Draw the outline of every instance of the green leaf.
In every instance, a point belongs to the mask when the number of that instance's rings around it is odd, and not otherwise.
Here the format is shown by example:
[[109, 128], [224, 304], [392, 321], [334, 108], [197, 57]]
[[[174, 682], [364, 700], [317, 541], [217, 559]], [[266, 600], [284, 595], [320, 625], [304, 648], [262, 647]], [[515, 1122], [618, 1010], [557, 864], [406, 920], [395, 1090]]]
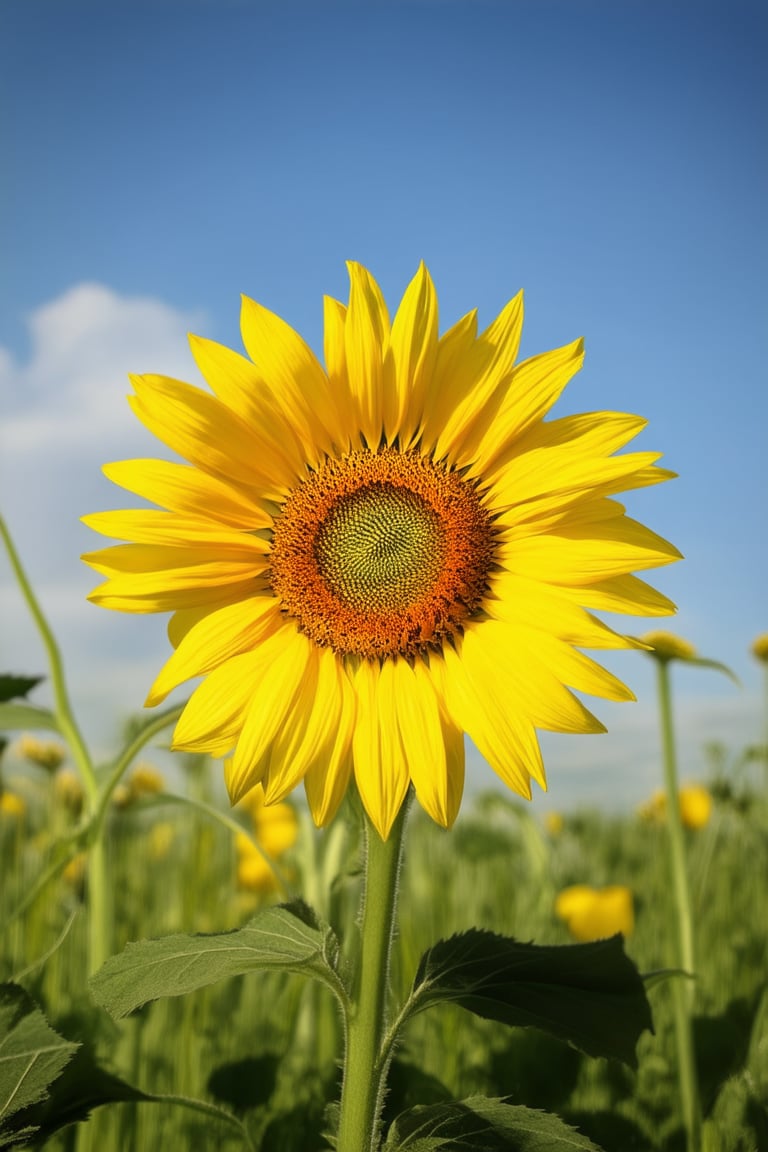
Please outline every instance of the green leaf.
[[41, 730], [59, 731], [59, 725], [52, 711], [29, 704], [23, 703], [5, 702], [0, 704], [0, 731], [30, 730], [34, 731]]
[[413, 1108], [399, 1116], [390, 1129], [382, 1152], [477, 1152], [481, 1149], [485, 1152], [601, 1152], [598, 1147], [555, 1115], [508, 1103], [503, 1099], [494, 1099], [477, 1096], [461, 1101]]
[[695, 656], [686, 659], [685, 662], [693, 665], [718, 671], [727, 676], [737, 687], [741, 688], [742, 686], [740, 679], [728, 666], [721, 662], [710, 659]]
[[122, 953], [109, 959], [90, 981], [95, 999], [116, 1018], [124, 1016], [148, 1001], [162, 997], [182, 995], [224, 979], [261, 969], [276, 969], [315, 977], [329, 984], [338, 994], [342, 989], [335, 968], [339, 944], [330, 927], [318, 921], [311, 909], [299, 901], [265, 909], [244, 927], [230, 932], [202, 935], [176, 935], [129, 944]]
[[417, 972], [407, 1016], [440, 1001], [453, 1001], [477, 1015], [513, 1026], [532, 1026], [555, 1035], [592, 1056], [617, 1058], [636, 1068], [635, 1044], [645, 1028], [653, 1032], [651, 1013], [638, 970], [624, 952], [620, 935], [592, 943], [561, 946], [528, 945], [487, 931], [475, 929], [438, 942], [423, 955]]
[[31, 690], [43, 681], [44, 677], [24, 677], [7, 674], [0, 674], [0, 703], [26, 697]]
[[39, 1144], [67, 1125], [87, 1120], [93, 1109], [107, 1104], [144, 1101], [152, 1101], [153, 1097], [147, 1095], [100, 1066], [91, 1045], [83, 1044], [51, 1088], [49, 1098], [24, 1111], [23, 1118], [25, 1122], [31, 1121], [35, 1128], [35, 1143]]
[[0, 987], [0, 1136], [7, 1144], [9, 1134], [8, 1119], [21, 1110], [45, 1098], [51, 1085], [74, 1055], [78, 1045], [65, 1040], [50, 1027], [43, 1014], [28, 994], [17, 985], [3, 983]]

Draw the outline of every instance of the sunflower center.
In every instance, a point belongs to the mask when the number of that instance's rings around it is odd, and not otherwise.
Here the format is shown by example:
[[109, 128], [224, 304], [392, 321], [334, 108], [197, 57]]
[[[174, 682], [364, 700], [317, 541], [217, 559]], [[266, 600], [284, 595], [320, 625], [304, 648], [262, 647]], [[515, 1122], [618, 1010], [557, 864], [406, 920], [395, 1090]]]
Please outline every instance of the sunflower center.
[[427, 651], [460, 632], [465, 619], [480, 609], [493, 556], [492, 526], [473, 485], [416, 453], [387, 448], [377, 452], [356, 452], [327, 462], [292, 491], [274, 525], [270, 582], [285, 611], [297, 619], [300, 629], [318, 644], [331, 646], [339, 655], [356, 655], [371, 659]]
[[315, 553], [319, 571], [331, 590], [343, 602], [361, 611], [378, 613], [405, 609], [428, 593], [440, 573], [445, 551], [444, 533], [439, 517], [422, 497], [408, 489], [377, 483], [341, 498], [320, 526], [315, 539]]

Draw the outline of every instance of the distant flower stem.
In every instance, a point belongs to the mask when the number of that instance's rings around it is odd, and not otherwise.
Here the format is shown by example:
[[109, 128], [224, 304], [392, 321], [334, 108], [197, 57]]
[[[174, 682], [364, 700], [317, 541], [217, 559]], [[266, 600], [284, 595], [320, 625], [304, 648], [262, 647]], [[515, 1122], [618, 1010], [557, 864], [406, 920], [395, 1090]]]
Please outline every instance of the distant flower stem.
[[365, 822], [366, 841], [359, 980], [348, 1015], [346, 1045], [337, 1152], [374, 1152], [379, 1146], [379, 1126], [388, 1062], [383, 1042], [386, 1029], [386, 1005], [403, 833], [408, 805], [405, 801], [387, 840], [383, 842], [366, 815]]
[[[660, 707], [664, 769], [667, 798], [667, 822], [670, 856], [670, 863], [675, 905], [675, 965], [693, 975], [695, 968], [692, 913], [686, 863], [683, 827], [680, 812], [669, 671], [669, 660], [657, 658], [659, 703]], [[685, 979], [675, 979], [672, 988], [681, 1098], [688, 1152], [700, 1152], [701, 1118], [692, 1029], [693, 984]]]
[[[40, 634], [48, 657], [54, 698], [54, 711], [58, 726], [80, 771], [88, 803], [88, 809], [92, 813], [97, 809], [99, 798], [98, 782], [94, 765], [76, 720], [68, 695], [61, 655], [56, 641], [30, 584], [4, 520], [0, 516], [0, 532], [21, 591]], [[106, 872], [106, 848], [102, 837], [97, 837], [90, 847], [88, 876], [89, 924], [89, 970], [94, 973], [101, 965], [109, 953], [111, 910], [108, 899]]]

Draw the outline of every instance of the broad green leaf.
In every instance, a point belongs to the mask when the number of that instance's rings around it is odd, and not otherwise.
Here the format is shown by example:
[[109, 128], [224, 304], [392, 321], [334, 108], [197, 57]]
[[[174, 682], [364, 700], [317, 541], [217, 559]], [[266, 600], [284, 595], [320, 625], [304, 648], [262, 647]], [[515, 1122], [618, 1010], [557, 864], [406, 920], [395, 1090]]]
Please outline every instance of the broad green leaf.
[[46, 709], [25, 703], [5, 702], [0, 704], [0, 731], [30, 730], [35, 731], [44, 730], [59, 731], [59, 725], [53, 713]]
[[477, 1015], [513, 1026], [534, 1026], [567, 1041], [589, 1055], [616, 1058], [636, 1067], [635, 1043], [644, 1029], [653, 1030], [650, 1010], [639, 973], [624, 952], [620, 935], [593, 943], [556, 946], [526, 944], [486, 931], [474, 929], [434, 944], [422, 957], [413, 986], [409, 1015], [440, 1001], [453, 1001]]
[[153, 1097], [147, 1095], [104, 1068], [100, 1067], [91, 1048], [84, 1044], [52, 1086], [49, 1098], [26, 1110], [24, 1114], [24, 1120], [33, 1122], [36, 1129], [36, 1143], [47, 1139], [60, 1129], [70, 1124], [87, 1120], [93, 1109], [107, 1104], [146, 1101], [152, 1101]]
[[43, 1014], [28, 994], [17, 985], [3, 983], [0, 987], [0, 1132], [7, 1139], [9, 1118], [15, 1113], [36, 1103], [46, 1097], [50, 1087], [73, 1056], [78, 1045], [65, 1040], [50, 1027]]
[[413, 1108], [399, 1116], [390, 1129], [382, 1152], [477, 1152], [481, 1149], [485, 1152], [601, 1152], [596, 1145], [552, 1114], [508, 1103], [503, 1099], [493, 1099], [477, 1096], [463, 1100]]
[[44, 677], [25, 677], [6, 674], [0, 674], [0, 703], [26, 697], [31, 690], [43, 681]]
[[244, 927], [230, 932], [202, 935], [176, 935], [129, 944], [122, 953], [110, 958], [91, 980], [91, 988], [95, 999], [115, 1017], [123, 1017], [146, 1002], [162, 997], [182, 995], [224, 979], [261, 969], [272, 969], [294, 972], [320, 979], [339, 991], [340, 983], [335, 971], [338, 945], [331, 928], [319, 922], [310, 909], [300, 902], [266, 908]]

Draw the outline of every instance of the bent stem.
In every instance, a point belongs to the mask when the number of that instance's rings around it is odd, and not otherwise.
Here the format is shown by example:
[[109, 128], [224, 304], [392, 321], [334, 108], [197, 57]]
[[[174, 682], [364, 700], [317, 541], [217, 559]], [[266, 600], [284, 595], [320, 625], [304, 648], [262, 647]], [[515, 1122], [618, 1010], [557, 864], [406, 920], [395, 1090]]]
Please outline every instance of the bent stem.
[[386, 1027], [386, 1005], [402, 843], [408, 804], [407, 799], [403, 804], [388, 839], [383, 842], [366, 815], [365, 872], [359, 978], [348, 1014], [346, 1045], [338, 1137], [337, 1152], [375, 1152], [379, 1144], [379, 1123], [388, 1066], [388, 1053], [383, 1044]]
[[[658, 660], [658, 690], [661, 720], [664, 772], [667, 797], [667, 821], [672, 879], [675, 902], [677, 939], [674, 963], [688, 973], [693, 973], [695, 966], [691, 904], [686, 865], [683, 828], [680, 813], [668, 660]], [[686, 980], [674, 980], [672, 987], [680, 1089], [688, 1152], [700, 1152], [701, 1116], [692, 1029], [693, 984]]]
[[[13, 570], [23, 596], [39, 632], [48, 657], [54, 698], [54, 711], [58, 727], [68, 746], [81, 774], [90, 813], [94, 813], [98, 806], [99, 792], [95, 767], [74, 715], [67, 690], [62, 659], [57, 643], [32, 589], [4, 520], [0, 516], [0, 532]], [[111, 907], [108, 900], [106, 850], [102, 838], [97, 838], [90, 847], [89, 856], [88, 885], [89, 914], [88, 921], [89, 945], [89, 970], [94, 973], [108, 957], [111, 932]]]

